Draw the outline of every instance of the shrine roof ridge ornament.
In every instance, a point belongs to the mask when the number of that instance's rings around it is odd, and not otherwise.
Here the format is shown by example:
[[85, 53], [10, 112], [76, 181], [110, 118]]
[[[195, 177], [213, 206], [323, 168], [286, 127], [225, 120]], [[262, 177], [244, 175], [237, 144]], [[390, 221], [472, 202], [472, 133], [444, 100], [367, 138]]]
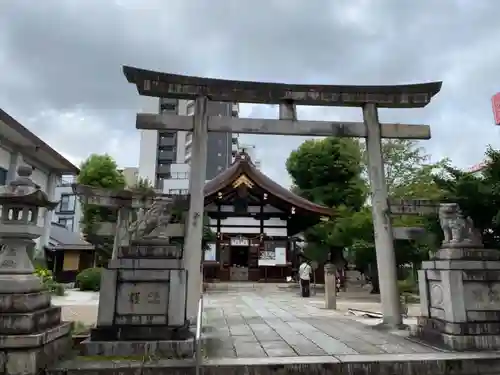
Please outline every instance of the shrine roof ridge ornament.
[[347, 85], [316, 85], [242, 81], [187, 76], [153, 71], [123, 65], [123, 72], [129, 83], [135, 84], [140, 95], [155, 97], [186, 99], [195, 99], [200, 96], [206, 96], [211, 100], [215, 101], [266, 104], [278, 104], [289, 101], [298, 105], [359, 107], [366, 103], [373, 103], [382, 108], [416, 108], [425, 107], [441, 89], [442, 81], [416, 84], [396, 85], [365, 86]]

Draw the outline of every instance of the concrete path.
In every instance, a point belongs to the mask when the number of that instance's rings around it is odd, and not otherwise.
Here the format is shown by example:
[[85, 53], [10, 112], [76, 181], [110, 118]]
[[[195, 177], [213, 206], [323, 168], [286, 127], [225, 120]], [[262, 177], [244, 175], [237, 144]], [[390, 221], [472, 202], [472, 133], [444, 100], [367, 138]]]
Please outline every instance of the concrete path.
[[67, 290], [64, 296], [52, 296], [52, 303], [57, 306], [87, 305], [92, 305], [97, 306], [99, 298], [99, 292], [93, 292], [87, 291], [83, 292], [78, 290], [71, 289]]
[[78, 290], [67, 290], [64, 296], [52, 296], [52, 305], [59, 306], [62, 308], [62, 319], [66, 321], [72, 321], [79, 322], [86, 325], [94, 325], [97, 318], [97, 312], [99, 293], [97, 292], [82, 292]]
[[[378, 321], [356, 318], [351, 318], [338, 311], [325, 310], [314, 300], [299, 298], [294, 293], [281, 292], [273, 293], [244, 292], [219, 294], [207, 294], [203, 324], [207, 327], [209, 337], [216, 337], [207, 349], [206, 355], [211, 358], [244, 357], [278, 357], [368, 354], [403, 354], [436, 352], [436, 349], [407, 340], [408, 331], [390, 333], [377, 331], [368, 325]], [[364, 324], [358, 320], [362, 320], [369, 324]]]

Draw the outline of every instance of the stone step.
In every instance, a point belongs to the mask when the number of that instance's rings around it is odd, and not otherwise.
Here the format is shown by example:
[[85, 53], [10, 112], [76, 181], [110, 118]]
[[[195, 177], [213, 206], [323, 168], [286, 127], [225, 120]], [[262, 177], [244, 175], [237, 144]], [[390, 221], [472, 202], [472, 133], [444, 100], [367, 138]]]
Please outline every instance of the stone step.
[[51, 296], [49, 291], [38, 291], [40, 292], [10, 294], [0, 293], [0, 313], [15, 313], [30, 312], [49, 307], [51, 302]]
[[32, 311], [34, 312], [11, 313], [0, 313], [0, 334], [8, 335], [37, 333], [53, 327], [60, 323], [61, 319], [61, 307], [52, 306], [42, 310]]
[[[265, 375], [276, 375], [280, 374], [295, 375], [315, 374], [319, 375], [340, 374], [355, 374], [378, 375], [396, 374], [405, 375], [438, 375], [442, 374], [457, 375], [496, 375], [500, 373], [500, 353], [450, 353], [394, 354], [352, 355], [308, 357], [245, 358], [202, 360], [202, 375], [234, 375], [238, 374]], [[157, 375], [195, 375], [195, 360], [157, 360], [145, 358], [138, 358], [130, 359], [120, 358], [86, 357], [62, 362], [47, 371], [47, 375], [134, 375], [138, 374]]]

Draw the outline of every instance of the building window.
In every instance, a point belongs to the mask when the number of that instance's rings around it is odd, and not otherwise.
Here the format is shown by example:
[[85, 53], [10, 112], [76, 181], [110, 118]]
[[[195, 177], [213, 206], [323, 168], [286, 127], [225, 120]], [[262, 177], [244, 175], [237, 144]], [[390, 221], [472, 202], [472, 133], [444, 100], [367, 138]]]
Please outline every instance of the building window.
[[0, 167], [0, 186], [2, 185], [6, 185], [7, 181], [7, 178], [8, 170]]
[[171, 178], [174, 179], [189, 179], [189, 172], [172, 172], [171, 174]]
[[74, 212], [74, 204], [72, 204], [72, 199], [70, 198], [74, 195], [64, 194], [60, 196], [62, 197], [61, 198], [59, 208], [59, 212]]
[[168, 112], [175, 111], [176, 111], [177, 107], [176, 103], [161, 103], [160, 108], [162, 112], [165, 111], [170, 111]]
[[71, 218], [59, 218], [58, 221], [59, 224], [62, 225], [68, 229], [68, 230], [73, 231], [74, 223], [74, 218], [70, 217]]
[[190, 101], [187, 105], [186, 111], [188, 116], [190, 116], [194, 115], [195, 109], [195, 101]]
[[176, 137], [176, 132], [166, 131], [167, 132], [161, 132], [160, 135], [162, 138], [167, 138], [171, 139]]
[[173, 195], [187, 195], [188, 193], [188, 189], [169, 189], [168, 192], [168, 194]]

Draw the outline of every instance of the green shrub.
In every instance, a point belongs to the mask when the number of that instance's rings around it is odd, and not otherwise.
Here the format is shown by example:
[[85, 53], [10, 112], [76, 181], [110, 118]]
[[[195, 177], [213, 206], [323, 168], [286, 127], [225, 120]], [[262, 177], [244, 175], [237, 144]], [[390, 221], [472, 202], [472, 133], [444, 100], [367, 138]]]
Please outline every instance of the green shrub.
[[39, 267], [35, 269], [35, 273], [41, 280], [44, 288], [49, 291], [54, 295], [61, 296], [65, 295], [65, 290], [64, 286], [53, 279], [52, 273], [49, 269]]
[[64, 296], [65, 294], [65, 290], [64, 285], [57, 282], [53, 280], [52, 280], [46, 283], [47, 290], [48, 289], [51, 293], [52, 294], [58, 296]]
[[73, 324], [72, 331], [72, 335], [82, 335], [89, 334], [91, 329], [94, 326], [92, 325], [88, 325], [80, 321], [74, 321]]
[[82, 291], [100, 291], [101, 275], [101, 268], [89, 268], [84, 270], [78, 274], [76, 279], [77, 287]]

